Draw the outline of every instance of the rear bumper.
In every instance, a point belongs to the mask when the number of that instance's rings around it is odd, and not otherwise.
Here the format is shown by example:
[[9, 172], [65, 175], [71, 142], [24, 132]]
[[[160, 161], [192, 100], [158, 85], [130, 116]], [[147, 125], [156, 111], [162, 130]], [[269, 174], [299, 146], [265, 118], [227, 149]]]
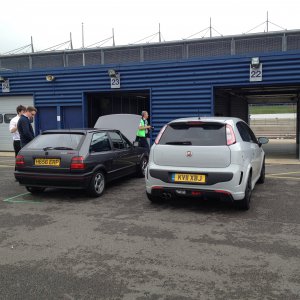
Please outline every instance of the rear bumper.
[[[149, 164], [147, 169], [145, 178], [146, 182], [146, 189], [147, 193], [156, 196], [164, 195], [170, 193], [171, 195], [184, 196], [211, 195], [220, 196], [223, 198], [228, 198], [232, 200], [240, 200], [244, 198], [246, 181], [245, 178], [245, 171], [241, 165], [232, 165], [228, 168], [220, 169], [205, 169], [191, 168], [181, 169], [169, 167], [159, 167], [153, 164]], [[193, 173], [206, 175], [206, 183], [202, 184], [188, 183], [176, 183], [172, 181], [171, 173]]]
[[19, 171], [15, 171], [14, 175], [16, 179], [20, 184], [24, 186], [47, 187], [61, 188], [78, 189], [84, 189], [88, 187], [93, 173], [75, 174], [46, 174], [26, 172]]
[[[204, 190], [204, 189], [183, 188], [167, 187], [153, 187], [151, 190], [150, 194], [155, 197], [160, 197], [166, 199], [173, 197], [209, 197], [218, 198], [223, 201], [227, 201], [231, 202], [234, 200], [231, 194], [225, 191]], [[147, 189], [147, 193], [149, 193], [148, 191]]]

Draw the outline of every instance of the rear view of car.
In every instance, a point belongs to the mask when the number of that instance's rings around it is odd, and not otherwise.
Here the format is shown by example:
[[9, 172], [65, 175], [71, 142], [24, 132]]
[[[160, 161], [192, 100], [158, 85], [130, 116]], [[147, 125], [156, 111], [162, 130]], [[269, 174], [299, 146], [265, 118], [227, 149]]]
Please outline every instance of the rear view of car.
[[16, 166], [15, 177], [20, 184], [24, 186], [32, 193], [40, 192], [49, 187], [56, 188], [85, 189], [92, 196], [96, 197], [101, 196], [105, 189], [107, 182], [132, 174], [136, 174], [143, 177], [148, 160], [148, 152], [144, 149], [139, 147], [135, 147], [120, 131], [111, 129], [72, 129], [70, 130], [51, 130], [43, 132], [21, 150], [16, 158]]
[[260, 144], [267, 142], [266, 139], [257, 140], [254, 134], [245, 122], [236, 118], [212, 117], [208, 118], [188, 118], [175, 120], [166, 125], [161, 131], [151, 149], [146, 175], [146, 190], [148, 198], [154, 203], [173, 196], [185, 196], [196, 197], [207, 195], [220, 196], [235, 201], [244, 209], [249, 209], [250, 198], [252, 189], [257, 181], [264, 182], [264, 152]]

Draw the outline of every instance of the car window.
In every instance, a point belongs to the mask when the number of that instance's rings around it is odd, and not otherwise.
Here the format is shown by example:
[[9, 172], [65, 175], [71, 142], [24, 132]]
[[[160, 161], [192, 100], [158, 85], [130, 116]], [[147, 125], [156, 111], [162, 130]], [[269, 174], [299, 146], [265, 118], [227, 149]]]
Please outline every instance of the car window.
[[116, 149], [123, 149], [128, 148], [128, 142], [127, 142], [123, 139], [121, 134], [117, 132], [112, 131], [108, 133], [110, 135], [113, 146]]
[[237, 127], [242, 139], [246, 142], [250, 142], [257, 143], [257, 140], [254, 134], [250, 128], [244, 123], [242, 122], [238, 122], [237, 125]]
[[158, 144], [171, 145], [181, 145], [204, 146], [213, 146], [226, 145], [226, 132], [224, 124], [212, 123], [174, 123], [168, 125], [161, 138]]
[[63, 148], [78, 149], [78, 147], [81, 141], [84, 137], [84, 135], [82, 134], [76, 133], [46, 133], [48, 134], [43, 134], [36, 137], [28, 146], [29, 149], [35, 149], [54, 148], [58, 148], [62, 149]]
[[100, 152], [107, 151], [111, 150], [111, 148], [108, 136], [106, 132], [97, 132], [99, 133], [94, 133], [92, 139], [90, 147], [90, 152]]
[[3, 123], [3, 116], [4, 115], [0, 114], [0, 123]]

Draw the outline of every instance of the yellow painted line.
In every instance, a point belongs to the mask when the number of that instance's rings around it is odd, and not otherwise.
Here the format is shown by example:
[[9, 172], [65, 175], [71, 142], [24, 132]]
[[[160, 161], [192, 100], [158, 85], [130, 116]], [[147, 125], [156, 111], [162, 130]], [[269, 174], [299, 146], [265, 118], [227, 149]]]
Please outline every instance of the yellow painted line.
[[300, 178], [294, 177], [289, 177], [285, 176], [287, 177], [281, 176], [277, 176], [273, 175], [271, 176], [267, 175], [266, 177], [268, 178], [272, 178], [285, 179], [300, 180]]
[[282, 173], [268, 174], [270, 176], [277, 175], [281, 175], [296, 174], [300, 174], [300, 171], [296, 171], [298, 172], [292, 172]]

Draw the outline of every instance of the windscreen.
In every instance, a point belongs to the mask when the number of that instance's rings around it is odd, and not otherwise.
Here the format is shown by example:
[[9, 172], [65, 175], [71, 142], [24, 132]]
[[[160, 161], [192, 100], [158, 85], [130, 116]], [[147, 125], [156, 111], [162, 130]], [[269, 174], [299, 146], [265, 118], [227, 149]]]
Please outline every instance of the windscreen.
[[158, 144], [167, 145], [180, 145], [203, 146], [215, 146], [226, 145], [226, 132], [224, 124], [216, 123], [208, 123], [192, 122], [188, 123], [177, 123], [169, 124], [163, 134]]
[[37, 136], [27, 147], [29, 149], [43, 149], [47, 148], [52, 149], [71, 149], [75, 150], [77, 149], [79, 145], [81, 140], [84, 136], [83, 134], [73, 133], [53, 133], [49, 134], [45, 134]]

